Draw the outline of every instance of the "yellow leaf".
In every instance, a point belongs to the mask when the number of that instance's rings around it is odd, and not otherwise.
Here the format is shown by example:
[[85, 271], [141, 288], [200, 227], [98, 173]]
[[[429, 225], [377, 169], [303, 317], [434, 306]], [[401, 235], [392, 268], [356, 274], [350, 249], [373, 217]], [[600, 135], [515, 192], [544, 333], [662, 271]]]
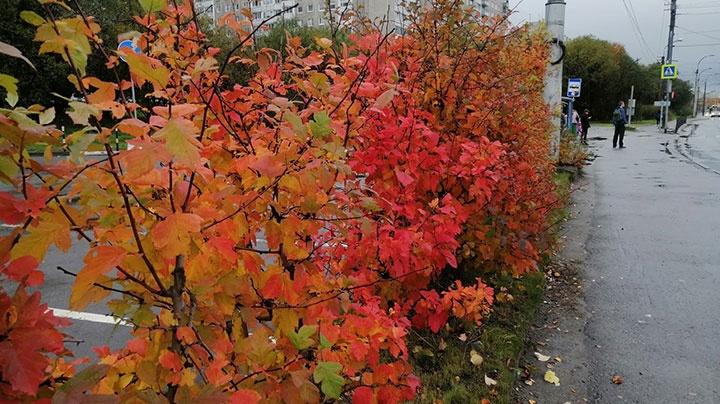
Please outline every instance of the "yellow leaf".
[[150, 81], [156, 88], [156, 90], [163, 88], [168, 85], [170, 74], [169, 70], [159, 61], [142, 54], [136, 54], [129, 51], [123, 51], [123, 55], [129, 67], [132, 74], [142, 81]]
[[26, 11], [28, 10], [20, 12], [20, 18], [26, 22], [30, 24], [35, 26], [39, 26], [45, 23], [46, 21], [45, 19], [36, 13], [32, 11]]
[[315, 41], [318, 46], [323, 49], [327, 49], [331, 47], [332, 46], [332, 42], [330, 39], [326, 38], [315, 38]]
[[45, 255], [50, 245], [55, 244], [61, 251], [66, 252], [70, 249], [72, 242], [70, 236], [70, 229], [67, 220], [59, 210], [52, 212], [46, 212], [40, 215], [38, 224], [34, 226], [30, 226], [27, 233], [21, 237], [19, 242], [12, 250], [11, 255], [13, 259], [28, 255], [36, 258], [39, 262], [43, 261]]
[[138, 0], [143, 9], [148, 13], [152, 13], [160, 11], [164, 9], [167, 5], [166, 0]]
[[42, 125], [46, 125], [52, 123], [52, 122], [55, 118], [55, 111], [54, 107], [52, 107], [47, 109], [39, 114], [39, 123]]
[[544, 380], [549, 383], [559, 387], [560, 384], [560, 380], [557, 376], [552, 370], [547, 370], [544, 376]]
[[174, 118], [169, 120], [165, 127], [156, 132], [157, 138], [165, 140], [165, 144], [167, 149], [174, 158], [175, 162], [186, 167], [194, 167], [200, 162], [200, 154], [198, 148], [200, 144], [195, 137], [196, 132], [196, 128], [192, 122], [186, 119], [180, 118]]
[[477, 352], [475, 350], [471, 350], [470, 355], [470, 360], [472, 364], [476, 366], [480, 366], [483, 362], [484, 361], [482, 356]]
[[6, 92], [6, 100], [11, 107], [15, 106], [18, 100], [17, 86], [18, 80], [11, 76], [4, 74], [0, 73], [0, 87], [4, 88]]

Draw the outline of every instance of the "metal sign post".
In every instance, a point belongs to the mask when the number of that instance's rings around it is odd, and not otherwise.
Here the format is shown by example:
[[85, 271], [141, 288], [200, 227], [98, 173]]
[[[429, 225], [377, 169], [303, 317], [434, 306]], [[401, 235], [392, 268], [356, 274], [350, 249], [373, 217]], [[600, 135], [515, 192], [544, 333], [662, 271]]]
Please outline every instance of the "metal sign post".
[[[126, 62], [126, 60], [121, 51], [121, 50], [125, 49], [129, 49], [133, 52], [137, 54], [141, 54], [141, 49], [137, 46], [133, 40], [124, 40], [119, 43], [117, 48], [119, 55], [120, 59], [124, 62]], [[131, 88], [131, 92], [132, 102], [136, 104], [134, 82], [131, 74], [130, 76]], [[137, 119], [136, 109], [133, 112], [133, 117]]]

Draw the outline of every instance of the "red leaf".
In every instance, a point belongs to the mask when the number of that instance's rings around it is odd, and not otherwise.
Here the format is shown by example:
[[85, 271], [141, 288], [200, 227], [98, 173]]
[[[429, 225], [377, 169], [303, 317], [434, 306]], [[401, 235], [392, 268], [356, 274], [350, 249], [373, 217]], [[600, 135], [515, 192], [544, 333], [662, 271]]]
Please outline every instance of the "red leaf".
[[400, 169], [396, 169], [395, 172], [396, 176], [398, 180], [402, 185], [406, 187], [412, 183], [413, 181], [414, 183], [414, 178], [404, 172], [399, 170]]
[[376, 401], [374, 395], [373, 388], [366, 386], [362, 386], [355, 389], [352, 398], [352, 404], [374, 404]]
[[234, 393], [231, 397], [231, 404], [256, 404], [260, 402], [261, 398], [260, 394], [253, 390], [245, 389], [240, 389]]
[[433, 332], [437, 333], [448, 320], [448, 313], [445, 309], [441, 311], [428, 315], [428, 324]]
[[158, 361], [160, 365], [167, 369], [177, 372], [181, 370], [183, 366], [180, 357], [176, 353], [166, 350], [159, 356]]
[[9, 278], [17, 282], [24, 282], [29, 286], [36, 286], [41, 285], [44, 279], [44, 275], [41, 271], [37, 270], [38, 266], [38, 262], [37, 259], [31, 256], [25, 256], [13, 260], [3, 271]]

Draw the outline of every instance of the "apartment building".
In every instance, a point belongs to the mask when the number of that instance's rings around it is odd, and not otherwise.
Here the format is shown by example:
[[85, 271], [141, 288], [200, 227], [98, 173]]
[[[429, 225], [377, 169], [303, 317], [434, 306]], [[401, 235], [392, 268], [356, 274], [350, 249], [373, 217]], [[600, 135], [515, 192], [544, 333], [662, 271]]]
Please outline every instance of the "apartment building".
[[[408, 24], [406, 2], [418, 0], [274, 0], [196, 0], [195, 5], [198, 13], [206, 16], [216, 24], [222, 16], [232, 12], [239, 18], [245, 18], [241, 13], [242, 9], [249, 8], [253, 15], [253, 22], [255, 26], [262, 21], [297, 3], [299, 5], [290, 12], [284, 14], [274, 22], [291, 19], [301, 26], [322, 26], [327, 25], [330, 13], [337, 19], [344, 10], [351, 9], [375, 22], [385, 21], [384, 27], [389, 30], [393, 28], [398, 32], [402, 32]], [[509, 12], [509, 0], [465, 0], [466, 4], [475, 7], [484, 16], [491, 17]]]
[[[213, 23], [217, 23], [223, 16], [229, 13], [234, 13], [238, 19], [246, 18], [240, 11], [246, 8], [252, 11], [254, 25], [260, 24], [264, 20], [278, 14], [283, 10], [289, 8], [297, 3], [297, 7], [282, 15], [268, 25], [275, 24], [283, 20], [294, 20], [299, 26], [323, 26], [327, 24], [331, 12], [334, 17], [339, 17], [343, 10], [353, 7], [353, 0], [232, 0], [205, 0], [195, 2], [197, 12], [209, 18]], [[326, 11], [329, 6], [330, 12]]]

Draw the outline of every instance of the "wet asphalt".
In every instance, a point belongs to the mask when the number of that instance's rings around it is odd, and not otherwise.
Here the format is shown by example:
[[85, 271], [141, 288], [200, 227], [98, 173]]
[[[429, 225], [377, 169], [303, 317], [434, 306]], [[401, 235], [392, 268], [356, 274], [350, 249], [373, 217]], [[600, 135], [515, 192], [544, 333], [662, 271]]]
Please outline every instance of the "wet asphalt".
[[[679, 134], [661, 134], [654, 126], [626, 134], [626, 149], [612, 149], [611, 139], [595, 142], [597, 160], [585, 171], [594, 185], [594, 201], [592, 210], [590, 235], [586, 241], [587, 257], [584, 271], [588, 281], [584, 296], [589, 318], [584, 333], [588, 371], [587, 390], [589, 402], [606, 403], [720, 403], [720, 158], [720, 121], [706, 119], [689, 126]], [[609, 381], [614, 374], [624, 377], [624, 384], [616, 385]], [[610, 129], [598, 130], [601, 136], [611, 137]]]

